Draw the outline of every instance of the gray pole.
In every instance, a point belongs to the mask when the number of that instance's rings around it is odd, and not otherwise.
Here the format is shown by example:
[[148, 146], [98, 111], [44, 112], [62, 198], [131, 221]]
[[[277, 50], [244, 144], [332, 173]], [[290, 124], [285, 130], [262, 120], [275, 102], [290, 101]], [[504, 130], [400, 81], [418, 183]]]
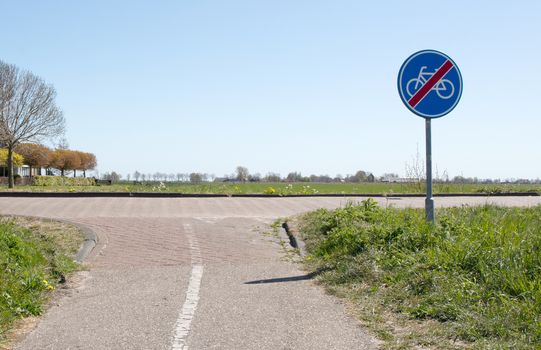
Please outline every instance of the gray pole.
[[434, 205], [432, 183], [432, 158], [431, 125], [431, 118], [425, 118], [426, 124], [425, 123], [426, 135], [426, 181], [427, 193], [425, 201], [426, 220], [429, 222], [435, 223], [435, 218]]

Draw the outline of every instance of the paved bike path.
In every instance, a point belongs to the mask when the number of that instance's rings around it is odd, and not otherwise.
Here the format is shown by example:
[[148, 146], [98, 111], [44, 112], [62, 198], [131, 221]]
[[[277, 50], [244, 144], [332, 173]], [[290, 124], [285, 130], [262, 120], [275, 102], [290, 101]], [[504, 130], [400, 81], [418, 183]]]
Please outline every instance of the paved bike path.
[[[100, 200], [89, 203], [61, 199], [51, 200], [44, 208], [41, 200], [18, 200], [2, 205], [2, 213], [56, 217], [73, 221], [91, 228], [100, 237], [100, 242], [88, 258], [89, 270], [79, 275], [78, 287], [72, 290], [47, 312], [34, 331], [18, 344], [16, 349], [137, 349], [292, 349], [374, 349], [376, 342], [364, 332], [356, 321], [347, 316], [343, 306], [306, 279], [296, 279], [305, 273], [292, 263], [284, 260], [283, 250], [272, 237], [265, 235], [272, 220], [267, 217], [246, 216], [250, 211], [283, 210], [282, 206], [260, 203], [249, 207], [236, 201], [217, 204], [213, 213], [204, 212], [206, 206], [198, 207], [203, 217], [162, 217], [165, 211], [180, 213], [191, 210], [186, 202], [175, 203], [176, 207], [154, 211], [149, 208], [162, 208], [154, 199], [145, 199], [136, 203], [139, 209], [130, 211], [128, 218], [117, 213], [125, 213], [125, 201]], [[182, 333], [183, 312], [193, 272], [194, 256], [203, 267], [197, 305], [187, 333]], [[153, 217], [144, 217], [149, 211]]]

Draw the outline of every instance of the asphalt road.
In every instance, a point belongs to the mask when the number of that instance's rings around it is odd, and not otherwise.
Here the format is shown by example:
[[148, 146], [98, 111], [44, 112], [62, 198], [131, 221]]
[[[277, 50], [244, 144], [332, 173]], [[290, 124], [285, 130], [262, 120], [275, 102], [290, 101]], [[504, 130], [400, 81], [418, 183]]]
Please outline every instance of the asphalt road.
[[[271, 222], [276, 219], [321, 207], [331, 208], [343, 205], [351, 200], [343, 198], [155, 198], [0, 198], [0, 214], [28, 215], [68, 220], [90, 227], [101, 240], [87, 259], [88, 271], [80, 272], [74, 279], [76, 287], [68, 292], [50, 308], [34, 330], [16, 345], [16, 349], [324, 349], [376, 349], [377, 344], [346, 311], [345, 307], [309, 280], [298, 266], [287, 259], [276, 238], [267, 234]], [[436, 198], [436, 206], [491, 204], [527, 206], [541, 204], [541, 197], [454, 198]], [[408, 206], [423, 206], [423, 198], [393, 199], [378, 198], [381, 205]]]

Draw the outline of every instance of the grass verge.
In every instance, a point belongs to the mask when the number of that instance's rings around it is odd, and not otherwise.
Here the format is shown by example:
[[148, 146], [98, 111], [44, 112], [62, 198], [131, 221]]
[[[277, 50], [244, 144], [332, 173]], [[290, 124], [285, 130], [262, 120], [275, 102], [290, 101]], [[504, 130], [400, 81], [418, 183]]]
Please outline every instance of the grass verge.
[[[397, 194], [420, 194], [425, 193], [424, 185], [417, 183], [289, 183], [282, 182], [278, 183], [251, 182], [243, 183], [204, 183], [198, 184], [171, 182], [162, 183], [156, 182], [147, 182], [140, 184], [134, 184], [130, 182], [121, 182], [112, 185], [90, 186], [16, 186], [14, 190], [9, 190], [6, 185], [0, 186], [0, 191], [51, 192], [164, 192], [191, 194], [223, 194], [227, 195], [244, 194], [291, 195], [336, 194], [342, 195], [353, 194], [382, 194], [390, 196]], [[541, 192], [541, 186], [530, 184], [497, 184], [488, 186], [481, 184], [434, 183], [434, 193], [438, 194], [455, 193], [474, 193], [495, 194], [515, 192], [529, 192], [536, 194]]]
[[7, 341], [7, 335], [14, 322], [22, 318], [40, 315], [44, 310], [45, 303], [58, 284], [65, 282], [65, 276], [77, 269], [77, 264], [73, 261], [73, 257], [82, 243], [83, 237], [77, 228], [63, 223], [50, 221], [42, 221], [37, 219], [16, 217], [18, 218], [0, 218], [0, 346]]
[[319, 272], [318, 278], [332, 293], [348, 299], [359, 318], [386, 342], [387, 349], [427, 348], [444, 349], [466, 348], [485, 349], [541, 349], [541, 206], [530, 208], [504, 208], [492, 206], [441, 209], [437, 211], [438, 222], [435, 226], [425, 223], [423, 210], [409, 209], [380, 208], [370, 199], [357, 206], [351, 205], [332, 211], [322, 209], [307, 214], [300, 219], [299, 228], [309, 254], [306, 261], [310, 269]]

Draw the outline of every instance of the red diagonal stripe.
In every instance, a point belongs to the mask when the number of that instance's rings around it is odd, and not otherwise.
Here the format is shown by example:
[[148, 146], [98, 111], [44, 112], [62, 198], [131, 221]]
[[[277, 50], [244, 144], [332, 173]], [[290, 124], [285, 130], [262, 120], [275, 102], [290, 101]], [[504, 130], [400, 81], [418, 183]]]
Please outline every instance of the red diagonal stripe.
[[444, 76], [454, 67], [452, 62], [450, 60], [446, 60], [446, 61], [434, 74], [419, 90], [407, 103], [413, 108], [417, 105]]

